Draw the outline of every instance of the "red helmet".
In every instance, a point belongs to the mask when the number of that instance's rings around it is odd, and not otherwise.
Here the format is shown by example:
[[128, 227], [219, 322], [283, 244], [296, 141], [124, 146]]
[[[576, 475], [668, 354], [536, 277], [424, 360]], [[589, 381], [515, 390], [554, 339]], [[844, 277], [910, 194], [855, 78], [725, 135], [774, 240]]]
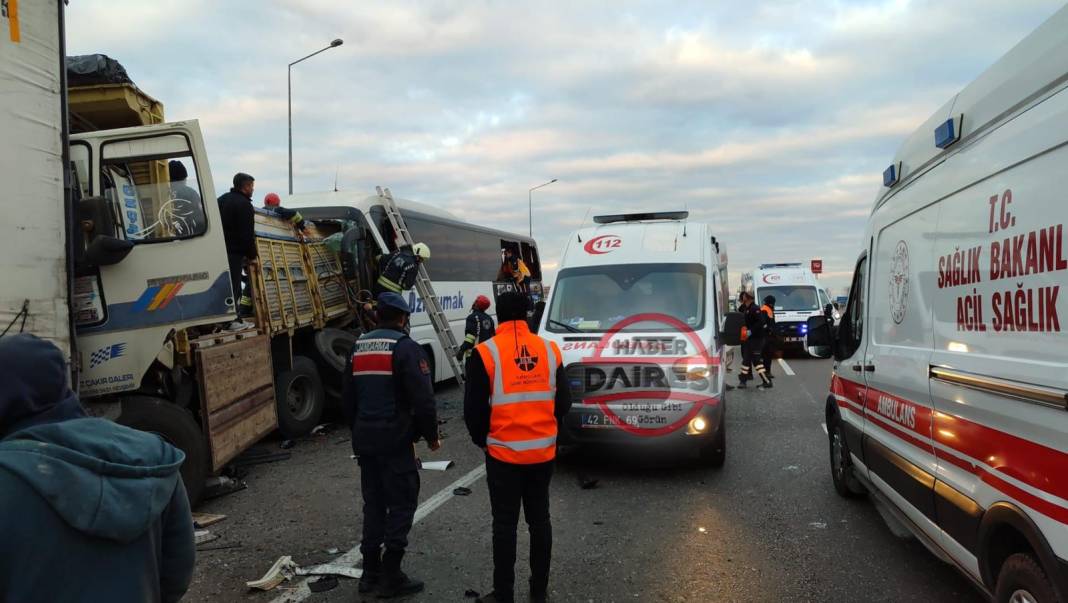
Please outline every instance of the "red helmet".
[[280, 198], [278, 194], [272, 192], [267, 194], [264, 198], [264, 203], [266, 207], [276, 207], [280, 206]]
[[491, 304], [490, 300], [484, 295], [478, 295], [475, 300], [473, 306], [476, 310], [483, 311], [487, 310]]

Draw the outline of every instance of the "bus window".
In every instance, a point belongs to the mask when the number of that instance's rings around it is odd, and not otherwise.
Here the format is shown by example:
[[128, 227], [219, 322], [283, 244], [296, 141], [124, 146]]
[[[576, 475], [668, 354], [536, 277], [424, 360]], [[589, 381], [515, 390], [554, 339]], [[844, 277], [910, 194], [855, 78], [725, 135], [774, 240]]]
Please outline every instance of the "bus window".
[[521, 256], [531, 272], [531, 278], [534, 280], [541, 280], [540, 265], [537, 254], [537, 249], [528, 243], [525, 242], [521, 244]]

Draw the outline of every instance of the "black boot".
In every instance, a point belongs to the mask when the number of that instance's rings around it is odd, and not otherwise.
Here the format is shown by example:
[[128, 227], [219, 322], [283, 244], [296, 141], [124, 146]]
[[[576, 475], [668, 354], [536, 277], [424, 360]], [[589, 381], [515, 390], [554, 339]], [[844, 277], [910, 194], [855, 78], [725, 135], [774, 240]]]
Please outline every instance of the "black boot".
[[382, 573], [382, 565], [381, 548], [370, 554], [365, 553], [363, 557], [362, 572], [358, 587], [359, 593], [369, 593], [373, 591], [380, 581]]
[[397, 550], [387, 549], [382, 558], [382, 576], [379, 582], [378, 598], [392, 598], [412, 594], [422, 591], [424, 587], [424, 582], [409, 577], [399, 568], [404, 555], [404, 550]]

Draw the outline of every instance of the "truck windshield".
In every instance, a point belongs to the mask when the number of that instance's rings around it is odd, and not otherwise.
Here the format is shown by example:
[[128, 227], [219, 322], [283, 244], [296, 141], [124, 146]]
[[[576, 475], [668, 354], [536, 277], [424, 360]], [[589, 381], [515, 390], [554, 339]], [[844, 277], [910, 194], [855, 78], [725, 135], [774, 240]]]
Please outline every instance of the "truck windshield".
[[[701, 264], [631, 264], [574, 268], [562, 270], [557, 277], [547, 327], [551, 332], [605, 332], [624, 319], [645, 313], [666, 314], [696, 330], [704, 327], [705, 269]], [[662, 323], [643, 321], [628, 325], [624, 331], [670, 331], [675, 329]]]
[[820, 308], [816, 287], [802, 285], [800, 286], [782, 286], [760, 287], [757, 302], [761, 304], [768, 294], [775, 297], [775, 311], [814, 311]]

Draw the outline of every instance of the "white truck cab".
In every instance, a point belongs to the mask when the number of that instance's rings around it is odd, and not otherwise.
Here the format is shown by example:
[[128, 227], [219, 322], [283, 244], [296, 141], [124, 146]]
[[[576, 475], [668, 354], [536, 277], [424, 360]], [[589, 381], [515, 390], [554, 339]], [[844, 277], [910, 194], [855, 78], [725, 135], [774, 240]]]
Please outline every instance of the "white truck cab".
[[1068, 180], [1068, 10], [1064, 8], [950, 100], [910, 136], [887, 167], [868, 224], [845, 310], [837, 330], [821, 317], [809, 319], [807, 346], [831, 346], [836, 362], [825, 407], [834, 488], [845, 497], [868, 492], [940, 558], [956, 566], [995, 601], [1068, 601], [1068, 336], [1068, 316], [1059, 291], [1068, 281], [1068, 206], [1063, 199]]
[[[761, 264], [753, 273], [752, 285], [757, 306], [762, 305], [766, 296], [773, 296], [775, 300], [775, 330], [784, 346], [799, 349], [803, 347], [808, 318], [822, 315], [832, 300], [814, 274], [801, 263], [797, 262]], [[832, 315], [837, 312], [832, 306]]]
[[686, 211], [597, 216], [594, 226], [578, 230], [569, 237], [538, 334], [558, 344], [571, 385], [574, 403], [560, 430], [562, 443], [596, 442], [666, 446], [674, 444], [697, 448], [708, 463], [718, 467], [725, 459], [725, 444], [722, 361], [724, 349], [719, 340], [720, 320], [727, 300], [726, 255], [707, 224], [690, 222]]

